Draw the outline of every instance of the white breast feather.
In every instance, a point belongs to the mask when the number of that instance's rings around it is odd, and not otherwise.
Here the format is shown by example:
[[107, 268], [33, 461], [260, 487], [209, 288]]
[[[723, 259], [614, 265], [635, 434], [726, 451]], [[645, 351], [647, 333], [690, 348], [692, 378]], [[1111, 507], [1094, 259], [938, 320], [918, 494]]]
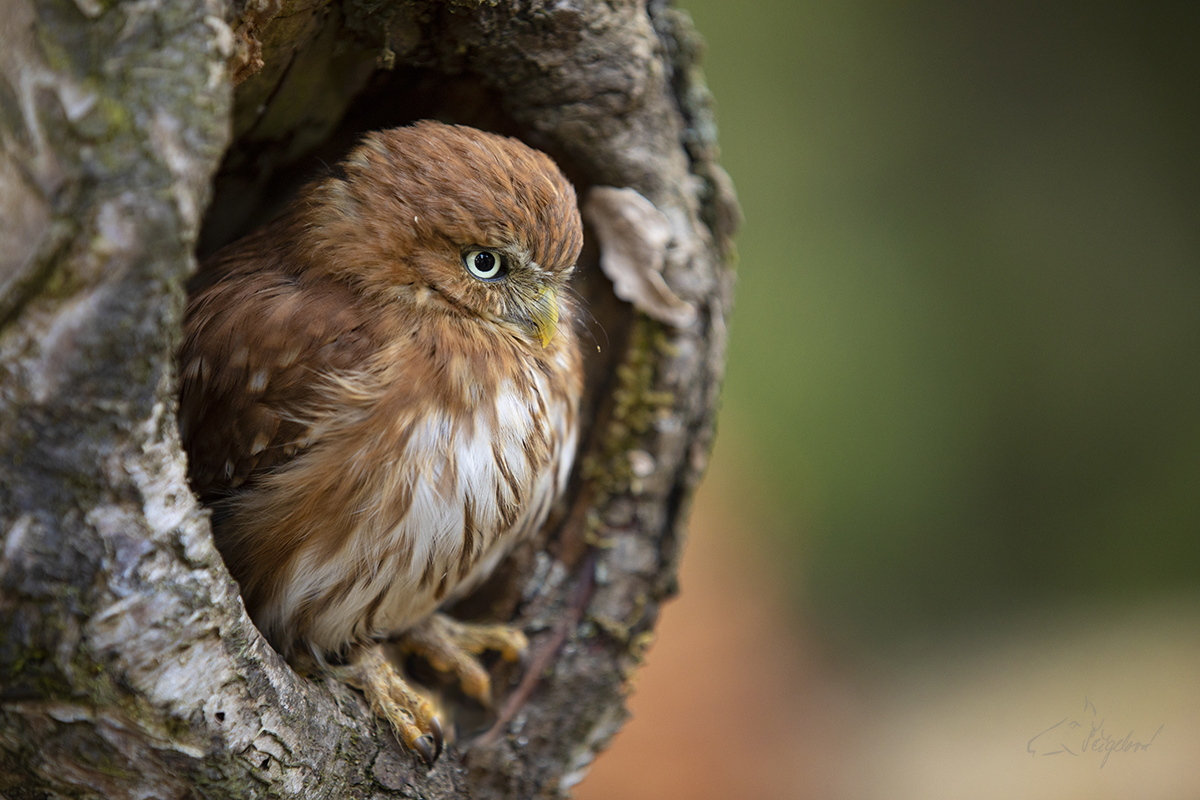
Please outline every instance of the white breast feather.
[[[554, 497], [565, 488], [576, 449], [576, 430], [567, 428], [568, 412], [565, 401], [553, 402], [540, 372], [533, 372], [534, 389], [543, 403], [505, 383], [494, 399], [498, 433], [491, 429], [484, 414], [477, 415], [473, 428], [455, 426], [443, 413], [433, 413], [420, 421], [386, 481], [388, 491], [398, 491], [397, 475], [412, 475], [411, 502], [407, 515], [389, 532], [378, 528], [387, 521], [364, 517], [337, 554], [325, 563], [317, 563], [315, 548], [303, 549], [284, 588], [264, 610], [264, 622], [283, 631], [291, 626], [280, 610], [301, 608], [303, 600], [319, 598], [333, 591], [348, 570], [363, 576], [338, 603], [323, 603], [312, 624], [310, 638], [316, 646], [332, 650], [352, 636], [363, 637], [401, 632], [434, 611], [439, 604], [459, 598], [489, 575], [513, 544], [536, 531], [545, 520]], [[497, 491], [512, 503], [512, 490], [495, 460], [492, 446], [496, 444], [510, 474], [526, 499], [511, 530], [499, 531], [502, 522], [496, 502]], [[486, 548], [466, 577], [458, 582], [458, 565], [464, 540], [465, 506], [469, 497], [472, 505], [477, 549]], [[547, 459], [535, 475], [525, 455], [523, 443], [535, 434], [535, 426], [542, 426], [541, 437], [553, 443]], [[374, 613], [374, 630], [353, 630], [363, 622], [364, 612], [386, 590], [387, 594]], [[434, 577], [422, 587], [420, 578], [432, 558]], [[444, 575], [448, 584], [445, 597], [437, 600], [435, 592]], [[401, 564], [402, 543], [411, 543], [411, 559]], [[446, 480], [443, 471], [454, 469], [454, 480]]]

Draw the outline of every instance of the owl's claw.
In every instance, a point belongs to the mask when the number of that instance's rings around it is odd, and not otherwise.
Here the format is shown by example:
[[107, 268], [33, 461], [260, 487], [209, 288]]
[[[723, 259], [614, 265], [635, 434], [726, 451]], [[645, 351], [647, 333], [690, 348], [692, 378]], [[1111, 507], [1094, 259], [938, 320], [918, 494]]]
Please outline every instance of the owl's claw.
[[398, 638], [397, 643], [404, 652], [421, 656], [437, 671], [457, 677], [464, 693], [490, 709], [492, 700], [490, 676], [477, 657], [488, 650], [498, 651], [506, 661], [517, 661], [528, 645], [528, 640], [521, 631], [506, 625], [466, 623], [440, 613], [436, 613]]
[[[431, 734], [433, 739], [434, 747], [433, 761], [436, 761], [440, 756], [443, 749], [444, 739], [442, 729], [439, 721], [437, 717], [431, 717], [430, 722]], [[432, 764], [432, 760], [428, 763]]]
[[441, 754], [443, 741], [439, 729], [435, 736], [424, 735], [417, 738], [413, 744], [413, 748], [425, 763], [427, 767], [431, 767]]
[[[384, 652], [384, 644], [379, 642], [359, 648], [344, 665], [325, 667], [331, 675], [352, 687], [362, 691], [374, 713], [388, 721], [400, 741], [430, 768], [437, 761], [444, 749], [444, 733], [433, 702], [410, 686], [403, 678]], [[399, 637], [398, 644], [404, 652], [421, 656], [439, 671], [457, 677], [465, 694], [491, 707], [491, 684], [489, 676], [477, 657], [488, 649], [498, 651], [505, 660], [516, 661], [527, 646], [527, 640], [523, 633], [507, 626], [464, 623], [441, 614], [436, 614]]]
[[400, 741], [431, 767], [441, 755], [444, 742], [443, 732], [433, 702], [410, 687], [387, 658], [379, 642], [359, 650], [346, 665], [329, 667], [331, 674], [343, 682], [362, 691], [375, 714], [387, 720]]
[[414, 749], [419, 757], [424, 761], [427, 766], [431, 766], [434, 759], [433, 749], [430, 745], [430, 737], [426, 736], [421, 736], [414, 743]]

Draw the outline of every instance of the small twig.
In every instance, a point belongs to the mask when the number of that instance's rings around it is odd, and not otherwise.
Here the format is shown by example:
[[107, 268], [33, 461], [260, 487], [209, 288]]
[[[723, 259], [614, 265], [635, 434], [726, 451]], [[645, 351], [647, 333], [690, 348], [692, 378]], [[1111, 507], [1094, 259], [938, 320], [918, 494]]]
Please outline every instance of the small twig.
[[487, 747], [494, 743], [503, 733], [522, 706], [527, 702], [539, 683], [543, 672], [563, 645], [570, 633], [577, 625], [590, 598], [594, 582], [594, 550], [589, 550], [582, 560], [578, 583], [574, 589], [565, 613], [552, 630], [552, 635], [544, 641], [532, 657], [519, 685], [507, 698], [493, 725], [475, 741], [476, 745]]

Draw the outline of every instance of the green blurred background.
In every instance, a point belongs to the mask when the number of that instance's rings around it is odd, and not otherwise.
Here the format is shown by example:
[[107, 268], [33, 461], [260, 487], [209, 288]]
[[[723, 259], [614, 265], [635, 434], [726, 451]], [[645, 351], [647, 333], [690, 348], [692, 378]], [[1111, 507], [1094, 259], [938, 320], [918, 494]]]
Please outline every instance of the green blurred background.
[[869, 651], [924, 632], [1071, 602], [1125, 602], [1191, 591], [1200, 572], [1200, 4], [949, 2], [683, 0], [709, 45], [704, 68], [717, 102], [723, 162], [737, 185], [746, 220], [739, 237], [739, 276], [718, 457], [731, 450], [753, 490], [766, 549], [786, 557], [791, 598], [828, 635]]
[[[837, 0], [680, 0], [709, 44], [704, 70], [716, 100], [723, 162], [735, 181], [745, 213], [727, 379], [716, 450], [691, 520], [678, 601], [668, 604], [630, 704], [634, 717], [579, 788], [582, 800], [821, 798], [827, 800], [1192, 800], [1200, 796], [1200, 365], [1200, 4]], [[1083, 747], [1069, 737], [1095, 726], [1153, 747], [1111, 759], [1047, 749], [1036, 736], [1058, 723], [1067, 732], [1053, 747]]]

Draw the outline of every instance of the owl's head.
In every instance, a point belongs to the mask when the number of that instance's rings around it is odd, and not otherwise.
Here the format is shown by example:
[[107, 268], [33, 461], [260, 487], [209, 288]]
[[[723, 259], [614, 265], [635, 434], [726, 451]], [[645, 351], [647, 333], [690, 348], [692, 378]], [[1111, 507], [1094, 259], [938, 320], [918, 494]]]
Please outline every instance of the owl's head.
[[546, 347], [556, 333], [561, 293], [570, 277], [582, 245], [582, 230], [574, 189], [549, 157], [513, 139], [466, 127], [425, 121], [406, 127], [371, 133], [312, 191], [301, 213], [309, 264], [384, 300], [404, 297], [445, 313], [479, 316], [520, 331]]

